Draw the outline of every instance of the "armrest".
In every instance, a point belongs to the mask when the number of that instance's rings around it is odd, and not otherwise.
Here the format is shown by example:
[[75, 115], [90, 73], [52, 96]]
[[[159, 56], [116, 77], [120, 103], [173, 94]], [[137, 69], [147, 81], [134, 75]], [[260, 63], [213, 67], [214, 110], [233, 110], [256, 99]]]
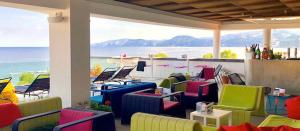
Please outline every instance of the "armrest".
[[[104, 115], [105, 114], [98, 114], [93, 116], [85, 118], [84, 118], [80, 120], [74, 121], [60, 125], [56, 126], [53, 130], [54, 131], [60, 131], [65, 128], [78, 124], [88, 121], [98, 118]], [[108, 112], [107, 114], [109, 114]]]
[[129, 94], [133, 94], [141, 92], [150, 91], [155, 90], [151, 88], [149, 89], [147, 89], [136, 91]]
[[20, 118], [14, 121], [12, 128], [12, 131], [18, 131], [19, 125], [23, 122], [27, 120], [29, 120], [45, 116], [53, 114], [58, 113], [61, 111], [59, 110], [54, 110], [56, 111], [51, 111], [43, 113], [33, 115], [25, 117]]
[[178, 94], [182, 94], [184, 92], [180, 91], [179, 91], [165, 95], [161, 96], [163, 98], [172, 96]]
[[188, 82], [189, 80], [185, 81], [183, 81], [175, 83], [171, 84], [175, 86], [178, 85], [183, 84]]

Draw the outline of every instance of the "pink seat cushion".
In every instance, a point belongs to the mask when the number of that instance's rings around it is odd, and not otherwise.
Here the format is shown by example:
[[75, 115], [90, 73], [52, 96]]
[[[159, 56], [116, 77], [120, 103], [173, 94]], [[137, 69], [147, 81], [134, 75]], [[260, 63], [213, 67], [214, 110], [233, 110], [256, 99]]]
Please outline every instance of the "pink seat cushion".
[[168, 110], [180, 104], [179, 103], [179, 102], [170, 101], [168, 100], [164, 100], [163, 104], [164, 102], [164, 110]]
[[[21, 117], [22, 117], [21, 113], [17, 105], [9, 103], [10, 104], [0, 104], [0, 128], [2, 128], [10, 125], [17, 119]], [[7, 115], [2, 115], [5, 114]]]
[[[93, 116], [93, 112], [79, 111], [68, 109], [63, 109], [60, 114], [60, 116], [59, 125], [71, 122], [85, 118]], [[65, 131], [76, 131], [74, 130], [81, 131], [92, 131], [92, 121], [88, 121], [72, 126], [68, 127], [62, 130]]]
[[210, 67], [205, 67], [207, 68], [203, 68], [204, 78], [205, 80], [214, 79], [214, 73], [215, 69]]

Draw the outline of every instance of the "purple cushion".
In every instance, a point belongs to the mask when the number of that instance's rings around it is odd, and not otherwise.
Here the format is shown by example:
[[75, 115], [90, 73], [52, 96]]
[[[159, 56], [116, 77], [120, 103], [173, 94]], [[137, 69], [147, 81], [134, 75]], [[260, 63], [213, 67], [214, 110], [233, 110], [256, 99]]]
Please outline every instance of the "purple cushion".
[[[85, 118], [93, 116], [93, 112], [79, 111], [68, 109], [63, 109], [60, 114], [60, 116], [59, 125], [71, 122]], [[63, 129], [63, 131], [76, 131], [74, 130], [83, 131], [92, 131], [92, 121], [89, 121], [85, 122], [68, 127]]]

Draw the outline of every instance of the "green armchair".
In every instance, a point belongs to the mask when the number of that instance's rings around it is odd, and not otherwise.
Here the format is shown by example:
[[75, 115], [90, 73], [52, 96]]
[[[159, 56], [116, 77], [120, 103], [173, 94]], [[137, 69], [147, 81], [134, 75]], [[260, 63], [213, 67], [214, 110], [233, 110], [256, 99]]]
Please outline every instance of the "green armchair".
[[217, 128], [204, 126], [201, 126], [199, 122], [192, 120], [183, 119], [177, 118], [168, 117], [142, 113], [136, 113], [132, 116], [131, 120], [131, 124], [130, 131], [148, 131], [149, 129], [155, 131], [201, 131], [217, 131]]
[[[171, 88], [174, 83], [178, 83], [179, 81], [174, 77], [169, 77], [165, 79], [159, 84], [159, 87], [167, 88], [171, 89]], [[185, 85], [183, 84], [176, 86], [176, 90], [174, 91], [185, 91]], [[185, 76], [186, 80], [190, 80], [190, 76], [188, 75]]]
[[267, 117], [259, 126], [260, 127], [276, 127], [284, 125], [289, 126], [295, 128], [300, 128], [300, 120], [297, 120], [282, 116], [275, 115], [271, 115]]
[[264, 88], [260, 86], [254, 86], [234, 85], [224, 85], [221, 93], [220, 100], [218, 104], [213, 107], [217, 109], [229, 110], [233, 112], [233, 125], [240, 125], [241, 123], [250, 122], [251, 118], [251, 115], [261, 116], [265, 116], [264, 103], [264, 95], [263, 90]]

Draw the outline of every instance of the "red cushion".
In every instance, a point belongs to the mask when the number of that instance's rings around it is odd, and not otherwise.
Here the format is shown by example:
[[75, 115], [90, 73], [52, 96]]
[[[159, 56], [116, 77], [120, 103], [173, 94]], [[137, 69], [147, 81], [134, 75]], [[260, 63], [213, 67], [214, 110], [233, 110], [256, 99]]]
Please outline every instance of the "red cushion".
[[220, 131], [300, 131], [300, 129], [294, 128], [287, 126], [271, 127], [257, 127], [248, 123], [243, 123], [245, 124], [242, 124], [238, 126], [222, 126], [217, 130]]
[[17, 105], [9, 103], [5, 103], [7, 104], [0, 104], [0, 128], [2, 128], [10, 125], [17, 119], [22, 117], [21, 113]]
[[188, 81], [187, 84], [186, 92], [193, 93], [198, 93], [199, 87], [201, 85], [208, 84], [208, 82], [198, 81]]
[[179, 103], [179, 102], [170, 101], [168, 100], [164, 100], [163, 104], [164, 102], [164, 110], [168, 110], [180, 104]]
[[300, 96], [292, 98], [291, 98], [287, 100], [286, 99], [286, 103], [287, 113], [289, 118], [296, 119], [300, 120]]
[[214, 75], [215, 69], [213, 68], [205, 67], [207, 68], [203, 68], [204, 78], [205, 80], [214, 79]]
[[[59, 125], [71, 122], [85, 118], [93, 116], [93, 112], [79, 111], [68, 109], [63, 109], [60, 114], [60, 116]], [[83, 131], [92, 131], [92, 121], [88, 121], [86, 122], [72, 126], [68, 127], [62, 130], [65, 131], [76, 131], [74, 130]]]
[[222, 126], [217, 130], [220, 131], [260, 131], [257, 129], [258, 128], [248, 123], [244, 123], [246, 124], [242, 124], [238, 126]]

